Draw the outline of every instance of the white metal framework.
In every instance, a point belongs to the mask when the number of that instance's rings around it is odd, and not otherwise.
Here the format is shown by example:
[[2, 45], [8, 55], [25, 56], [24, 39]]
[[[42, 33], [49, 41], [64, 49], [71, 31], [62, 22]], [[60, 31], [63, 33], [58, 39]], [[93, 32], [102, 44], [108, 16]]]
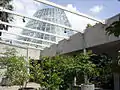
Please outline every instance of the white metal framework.
[[[17, 36], [24, 37], [32, 39], [41, 41], [51, 43], [50, 45], [48, 45], [37, 43], [34, 42], [21, 40], [9, 38], [0, 36], [0, 38], [4, 38], [6, 39], [15, 41], [27, 44], [30, 46], [19, 46], [25, 48], [30, 48], [42, 50], [46, 47], [49, 47], [51, 44], [58, 44], [58, 42], [47, 40], [38, 38], [32, 37], [26, 35], [18, 34], [14, 34], [7, 31], [1, 30], [0, 31], [1, 32], [6, 33]], [[63, 28], [70, 30], [80, 32], [81, 34], [80, 30], [75, 29], [65, 25], [60, 24], [46, 20], [41, 19], [39, 18], [27, 16], [16, 12], [5, 9], [1, 7], [0, 6], [0, 11], [3, 12], [5, 12], [15, 15], [26, 18], [33, 20], [34, 20], [45, 23], [52, 25], [53, 25]], [[104, 23], [100, 20], [98, 20], [89, 16], [79, 13], [79, 12], [67, 9], [64, 7], [51, 2], [46, 0], [33, 0], [35, 1], [46, 4], [47, 5], [49, 5], [63, 10], [77, 15], [82, 17], [90, 19], [94, 21], [96, 21], [102, 23]], [[0, 24], [4, 24], [10, 26], [22, 29], [36, 32], [45, 34], [50, 35], [57, 37], [63, 38], [65, 39], [69, 39], [69, 37], [60, 35], [59, 34], [55, 34], [43, 31], [41, 31], [39, 30], [26, 27], [17, 26], [6, 22], [0, 21]], [[31, 46], [31, 45], [40, 46], [42, 47], [40, 48], [39, 48]], [[8, 44], [10, 43], [8, 43], [1, 41], [0, 42], [3, 43]], [[9, 44], [12, 45], [14, 44]]]
[[[3, 24], [14, 27], [28, 30], [38, 32], [47, 34], [55, 36], [58, 36], [50, 33], [49, 33], [41, 31], [40, 31], [33, 29], [25, 27], [23, 27], [11, 24], [1, 21], [0, 20], [0, 24]], [[17, 35], [23, 37], [34, 39], [43, 41], [52, 43], [57, 44], [59, 43], [57, 42], [51, 41], [43, 39], [31, 37], [29, 36], [19, 34], [15, 34], [5, 31], [3, 32], [8, 33], [15, 35]], [[64, 37], [67, 39], [69, 37]], [[2, 33], [3, 31], [2, 29], [2, 31], [0, 30]]]
[[2, 38], [15, 41], [28, 44], [32, 44], [37, 46], [48, 47], [50, 47], [48, 45], [44, 45], [36, 43], [26, 41], [14, 39], [12, 38], [4, 37], [0, 36], [0, 38]]
[[[65, 11], [57, 8], [45, 8], [43, 9], [37, 10], [34, 14], [33, 16], [37, 18], [50, 21], [56, 23], [70, 27], [71, 27], [71, 25], [65, 12], [63, 12]], [[74, 34], [74, 31], [69, 30], [65, 28], [59, 27], [55, 25], [52, 25], [48, 23], [41, 22], [33, 20], [29, 20], [25, 26], [26, 27], [39, 30], [40, 31], [48, 32], [53, 34], [57, 34], [58, 36], [58, 34], [62, 36], [66, 36], [68, 37]], [[32, 31], [26, 30], [24, 30], [20, 33], [26, 35], [33, 37], [41, 38], [47, 40], [49, 40], [53, 42], [54, 40], [54, 42], [58, 42], [64, 38], [60, 38], [55, 36], [42, 33], [37, 33]], [[41, 41], [33, 40], [32, 41], [33, 42], [35, 42], [43, 44], [49, 44], [49, 43]], [[20, 39], [27, 40], [27, 41], [31, 41], [31, 40], [32, 39], [24, 38], [21, 37]]]
[[18, 13], [17, 12], [8, 10], [1, 7], [0, 6], [0, 11], [6, 12], [11, 14], [23, 17], [30, 19], [35, 20], [42, 22], [47, 23], [58, 26], [64, 28], [75, 31], [80, 32], [79, 30], [69, 27], [68, 27], [64, 25], [58, 24], [47, 20], [43, 20], [35, 17], [28, 16]]
[[2, 41], [0, 41], [0, 43], [1, 43], [12, 46], [18, 47], [26, 49], [30, 48], [30, 49], [43, 50], [45, 50], [41, 48], [37, 48], [27, 45], [28, 46], [20, 45], [12, 44], [8, 42]]
[[67, 9], [67, 8], [60, 5], [54, 3], [47, 0], [33, 0], [44, 4], [58, 8], [63, 10], [77, 15], [83, 17], [87, 18], [91, 20], [96, 21], [100, 23], [103, 23], [103, 21], [99, 20], [87, 15], [81, 13], [73, 10]]

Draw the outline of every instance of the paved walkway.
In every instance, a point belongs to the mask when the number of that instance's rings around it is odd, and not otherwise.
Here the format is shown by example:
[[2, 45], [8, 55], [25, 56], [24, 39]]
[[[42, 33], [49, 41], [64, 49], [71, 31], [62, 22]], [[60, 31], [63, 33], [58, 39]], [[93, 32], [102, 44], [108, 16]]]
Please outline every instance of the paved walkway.
[[[3, 86], [0, 86], [0, 90], [18, 90], [19, 86], [13, 86], [9, 87], [5, 86], [1, 87]], [[31, 83], [33, 82], [29, 83], [28, 82], [27, 87], [31, 87], [36, 88], [39, 90], [38, 87], [39, 89], [40, 85], [35, 83]]]
[[15, 86], [7, 87], [1, 87], [0, 85], [0, 90], [18, 90], [19, 86]]

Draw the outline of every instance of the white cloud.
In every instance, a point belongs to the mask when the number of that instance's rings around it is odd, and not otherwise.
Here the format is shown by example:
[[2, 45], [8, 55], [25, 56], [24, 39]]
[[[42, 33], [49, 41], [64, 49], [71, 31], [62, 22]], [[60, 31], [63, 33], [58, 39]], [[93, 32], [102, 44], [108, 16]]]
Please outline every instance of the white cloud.
[[72, 4], [68, 4], [67, 7], [69, 9], [77, 11], [76, 6], [75, 8]]
[[[84, 32], [84, 30], [86, 27], [88, 23], [92, 25], [94, 25], [96, 22], [92, 20], [79, 16], [68, 12], [65, 12], [72, 27], [73, 28], [79, 30], [80, 32]], [[72, 4], [68, 4], [66, 7], [69, 9], [73, 10], [78, 11], [76, 7], [75, 8]]]
[[90, 9], [91, 12], [94, 13], [99, 13], [103, 10], [103, 6], [101, 5], [96, 5], [91, 8]]
[[43, 5], [41, 3], [37, 2], [36, 2], [33, 0], [13, 0], [14, 9], [15, 11], [26, 15], [31, 16], [39, 9], [43, 7]]
[[15, 11], [21, 11], [25, 9], [23, 8], [25, 8], [23, 3], [19, 0], [14, 0], [13, 2], [13, 6]]

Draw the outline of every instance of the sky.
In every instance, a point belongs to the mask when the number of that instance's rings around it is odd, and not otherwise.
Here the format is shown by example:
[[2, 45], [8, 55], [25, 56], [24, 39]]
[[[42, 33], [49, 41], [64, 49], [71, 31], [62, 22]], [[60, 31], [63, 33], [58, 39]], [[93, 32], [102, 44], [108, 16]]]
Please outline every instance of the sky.
[[[75, 10], [81, 13], [84, 13], [85, 14], [101, 20], [103, 20], [111, 17], [119, 13], [120, 13], [120, 1], [116, 0], [48, 0], [50, 1], [63, 6], [69, 9]], [[14, 9], [14, 11], [28, 16], [33, 16], [33, 15], [37, 10], [48, 7], [48, 6], [42, 4], [34, 1], [35, 0], [13, 0], [12, 5], [13, 3]], [[76, 29], [80, 30], [80, 32], [83, 32], [86, 27], [87, 24], [89, 23], [93, 25], [97, 22], [92, 21], [82, 17], [77, 16], [67, 12], [65, 12], [67, 16], [69, 21], [72, 25], [73, 28]], [[27, 21], [24, 23], [22, 22], [22, 18], [20, 17], [16, 17], [15, 15], [13, 24], [20, 26], [25, 26], [27, 22], [28, 21], [30, 20], [24, 19]], [[21, 33], [22, 29], [12, 28], [11, 29], [10, 27], [9, 32], [16, 33]], [[14, 38], [13, 35], [12, 37]]]
[[119, 13], [120, 13], [120, 1], [116, 0], [51, 0], [51, 1], [64, 6], [69, 5], [71, 5], [79, 11], [79, 12], [84, 13], [88, 15], [90, 15], [100, 19], [106, 19], [115, 15]]

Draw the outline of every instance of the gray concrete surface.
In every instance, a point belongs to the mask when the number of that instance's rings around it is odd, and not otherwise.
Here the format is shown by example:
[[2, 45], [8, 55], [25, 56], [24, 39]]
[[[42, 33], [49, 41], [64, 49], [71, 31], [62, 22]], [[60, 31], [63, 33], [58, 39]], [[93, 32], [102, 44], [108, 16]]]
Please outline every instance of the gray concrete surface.
[[[24, 56], [27, 57], [27, 49], [20, 47], [10, 45], [2, 43], [0, 43], [0, 53], [2, 53], [6, 51], [5, 48], [15, 48], [17, 50], [18, 54], [16, 55], [20, 56]], [[40, 50], [34, 49], [28, 49], [28, 57], [32, 59], [39, 59], [40, 55]]]
[[[9, 86], [11, 87], [4, 86], [0, 86], [0, 90], [17, 90], [21, 87], [17, 86]], [[31, 82], [27, 84], [27, 88], [28, 87], [38, 88], [36, 89], [39, 90], [40, 86], [40, 85], [36, 83]]]
[[[113, 35], [109, 35], [111, 36], [106, 35], [105, 28], [109, 25], [114, 21], [119, 20], [120, 16], [120, 15], [117, 15], [113, 17], [106, 20], [106, 24], [103, 24], [99, 23], [91, 27], [86, 29], [84, 35], [86, 48], [96, 47], [96, 46], [109, 43], [112, 42], [120, 40], [120, 38], [117, 38]], [[84, 48], [83, 45], [83, 35], [80, 33], [78, 33], [76, 34], [72, 36], [71, 36], [69, 40], [64, 40], [60, 41], [57, 45], [55, 44], [50, 47], [51, 48], [46, 48], [42, 51], [41, 52], [41, 56], [55, 56], [57, 54], [63, 54], [72, 52], [82, 50]]]

